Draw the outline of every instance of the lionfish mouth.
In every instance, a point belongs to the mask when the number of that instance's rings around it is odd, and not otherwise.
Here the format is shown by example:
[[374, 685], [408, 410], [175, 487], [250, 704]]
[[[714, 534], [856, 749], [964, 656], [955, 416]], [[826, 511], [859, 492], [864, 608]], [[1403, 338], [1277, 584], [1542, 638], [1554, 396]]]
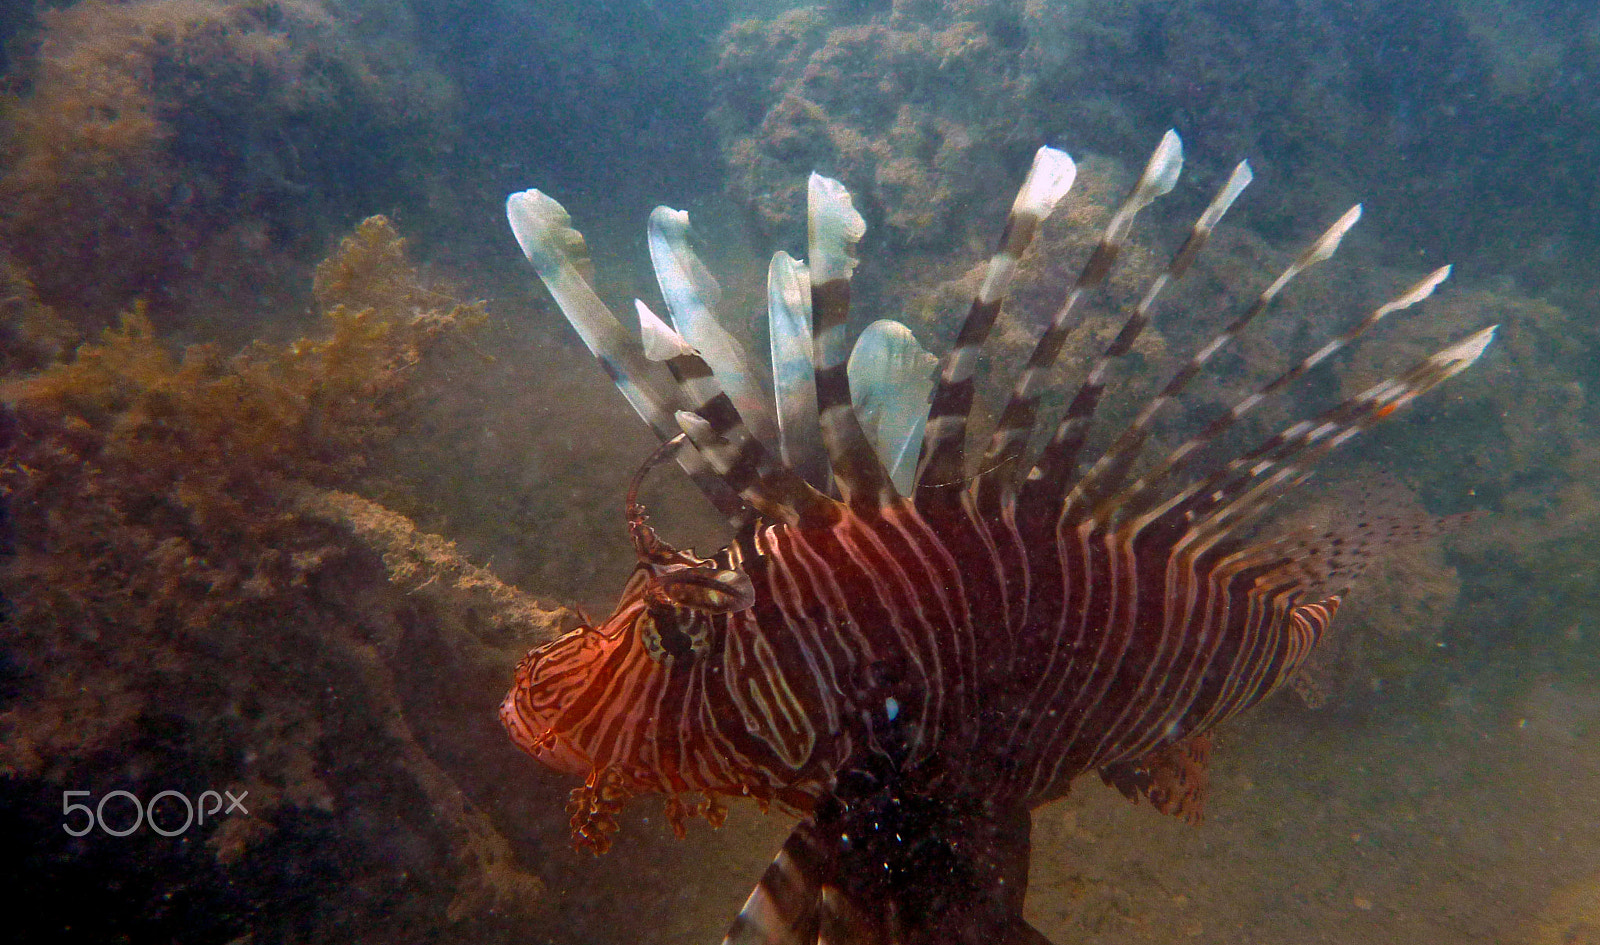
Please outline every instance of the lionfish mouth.
[[585, 778], [594, 768], [593, 762], [570, 739], [551, 729], [541, 729], [530, 725], [518, 710], [516, 693], [512, 692], [502, 703], [499, 712], [501, 721], [514, 743], [543, 765], [561, 774]]
[[541, 763], [563, 774], [586, 777], [596, 768], [595, 761], [577, 743], [570, 733], [568, 717], [577, 708], [585, 688], [619, 641], [590, 626], [582, 626], [560, 638], [528, 653], [517, 668], [516, 681], [499, 708], [500, 720], [515, 743]]

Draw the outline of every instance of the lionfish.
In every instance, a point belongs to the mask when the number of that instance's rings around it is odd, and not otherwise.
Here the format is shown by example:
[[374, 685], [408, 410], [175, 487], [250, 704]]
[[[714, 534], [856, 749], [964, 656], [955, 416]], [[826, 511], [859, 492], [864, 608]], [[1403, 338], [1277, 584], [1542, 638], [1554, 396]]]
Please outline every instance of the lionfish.
[[[1183, 161], [1179, 136], [1167, 133], [1042, 332], [977, 463], [968, 464], [966, 440], [981, 350], [996, 323], [1024, 250], [1077, 175], [1070, 156], [1051, 147], [1038, 150], [952, 349], [936, 364], [901, 323], [877, 320], [847, 345], [851, 276], [865, 224], [843, 184], [814, 173], [808, 181], [808, 261], [777, 252], [768, 271], [772, 399], [736, 341], [715, 319], [718, 287], [690, 246], [687, 214], [661, 206], [649, 218], [648, 247], [672, 325], [637, 301], [641, 335], [635, 340], [593, 291], [585, 243], [557, 201], [534, 189], [508, 197], [514, 236], [565, 315], [663, 445], [634, 477], [625, 512], [638, 563], [612, 616], [530, 651], [500, 712], [515, 743], [551, 768], [585, 779], [568, 804], [575, 845], [606, 851], [625, 799], [659, 791], [676, 831], [695, 813], [720, 824], [725, 796], [779, 804], [802, 818], [732, 924], [724, 945], [1048, 943], [1021, 915], [1029, 873], [1030, 810], [1063, 796], [1086, 770], [1165, 813], [1197, 817], [1213, 729], [1294, 678], [1372, 556], [1415, 535], [1402, 519], [1358, 512], [1329, 529], [1256, 537], [1259, 522], [1325, 455], [1480, 358], [1495, 332], [1490, 326], [1225, 462], [1198, 469], [1205, 446], [1388, 315], [1424, 300], [1450, 273], [1437, 270], [1243, 398], [1161, 459], [1142, 458], [1158, 414], [1303, 271], [1329, 258], [1361, 212], [1358, 204], [1312, 242], [1247, 308], [1188, 360], [1096, 459], [1083, 454], [1110, 367], [1132, 349], [1162, 291], [1182, 277], [1252, 176], [1247, 162], [1235, 169], [1097, 359], [1042, 448], [1031, 449], [1048, 375], [1090, 291], [1107, 279], [1139, 212], [1174, 187]], [[672, 455], [736, 529], [732, 543], [708, 558], [673, 547], [654, 530], [637, 498], [640, 477]]]

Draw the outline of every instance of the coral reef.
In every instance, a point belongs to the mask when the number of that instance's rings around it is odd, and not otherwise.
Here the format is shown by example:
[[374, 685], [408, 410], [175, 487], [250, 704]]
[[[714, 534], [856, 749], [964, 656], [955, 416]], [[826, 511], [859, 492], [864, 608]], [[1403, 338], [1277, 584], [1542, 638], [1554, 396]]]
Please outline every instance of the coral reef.
[[1040, 134], [1027, 112], [1027, 87], [1010, 37], [944, 10], [923, 19], [927, 4], [897, 4], [893, 15], [863, 23], [842, 22], [838, 15], [816, 7], [800, 8], [767, 21], [747, 20], [728, 29], [714, 74], [719, 100], [712, 114], [731, 172], [730, 187], [769, 233], [794, 231], [802, 210], [805, 174], [814, 168], [842, 180], [856, 197], [857, 205], [893, 244], [947, 249], [968, 235], [958, 210], [991, 197], [1013, 176], [1006, 170], [1031, 154]]
[[41, 368], [63, 358], [67, 352], [82, 339], [79, 331], [40, 300], [34, 286], [21, 266], [12, 259], [0, 254], [0, 377], [12, 375]]
[[[138, 860], [148, 886], [122, 895], [76, 929], [229, 938], [245, 932], [315, 941], [357, 934], [402, 937], [414, 923], [475, 941], [507, 933], [542, 906], [542, 881], [515, 860], [512, 843], [487, 811], [498, 769], [515, 763], [492, 714], [510, 669], [527, 647], [558, 632], [569, 616], [502, 583], [370, 496], [404, 497], [404, 483], [378, 471], [397, 427], [437, 390], [453, 357], [478, 358], [469, 335], [484, 319], [481, 305], [450, 304], [406, 263], [402, 243], [386, 220], [365, 221], [317, 274], [316, 294], [326, 308], [324, 332], [281, 347], [259, 343], [232, 357], [206, 345], [171, 353], [138, 308], [98, 339], [50, 362], [31, 333], [7, 335], [6, 364], [39, 366], [3, 380], [7, 424], [0, 478], [14, 544], [0, 580], [11, 628], [0, 688], [0, 807], [11, 835], [32, 839], [5, 879], [15, 889], [36, 890], [41, 903], [25, 932], [41, 936], [76, 918], [45, 905], [64, 876]], [[59, 792], [125, 790], [146, 799], [163, 790], [247, 793], [248, 814], [210, 822], [180, 843], [146, 832], [122, 840], [92, 835], [74, 844], [60, 832]], [[336, 886], [356, 895], [331, 902], [311, 891]]]
[[453, 91], [405, 41], [405, 17], [361, 18], [359, 7], [328, 0], [86, 0], [42, 13], [32, 56], [18, 66], [17, 94], [3, 103], [4, 152], [0, 164], [0, 241], [33, 276], [42, 299], [85, 327], [101, 327], [95, 320], [142, 297], [160, 324], [295, 310], [298, 271], [324, 252], [327, 239], [375, 207], [415, 200], [428, 192], [428, 173], [449, 141]]
[[1277, 6], [1223, 0], [1088, 2], [1047, 0], [896, 0], [887, 3], [818, 5], [738, 22], [724, 34], [715, 70], [713, 118], [730, 171], [729, 190], [770, 233], [793, 226], [795, 181], [814, 168], [841, 178], [866, 201], [869, 219], [893, 245], [951, 246], [970, 234], [961, 215], [1001, 194], [1040, 140], [1107, 154], [1138, 154], [1173, 124], [1198, 145], [1193, 163], [1203, 180], [1223, 175], [1232, 161], [1246, 156], [1278, 185], [1270, 195], [1254, 194], [1239, 211], [1276, 236], [1311, 222], [1330, 207], [1364, 198], [1388, 237], [1425, 245], [1459, 262], [1478, 261], [1548, 279], [1573, 262], [1591, 265], [1597, 251], [1592, 196], [1572, 156], [1596, 151], [1594, 98], [1581, 91], [1600, 50], [1592, 11], [1436, 0], [1402, 6], [1373, 2], [1295, 4], [1293, 17]]

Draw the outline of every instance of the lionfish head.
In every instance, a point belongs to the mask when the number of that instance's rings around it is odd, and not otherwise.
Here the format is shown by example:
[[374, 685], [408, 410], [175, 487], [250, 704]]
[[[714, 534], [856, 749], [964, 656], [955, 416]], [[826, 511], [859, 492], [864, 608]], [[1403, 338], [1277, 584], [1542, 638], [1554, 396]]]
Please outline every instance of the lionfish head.
[[672, 793], [687, 786], [677, 767], [654, 755], [659, 741], [650, 734], [667, 721], [655, 718], [663, 688], [710, 651], [716, 618], [748, 609], [755, 602], [752, 584], [744, 573], [670, 546], [653, 531], [637, 498], [639, 482], [648, 470], [674, 452], [681, 440], [665, 443], [639, 470], [628, 496], [628, 524], [639, 561], [612, 614], [595, 626], [585, 624], [526, 655], [519, 667], [515, 684], [501, 706], [501, 719], [518, 745], [552, 769], [596, 781], [608, 773], [631, 794], [655, 790]]
[[[750, 607], [755, 594], [746, 575], [659, 545], [654, 549], [676, 561], [641, 560], [613, 613], [596, 626], [584, 625], [528, 654], [519, 665], [514, 685], [501, 705], [500, 716], [514, 742], [543, 764], [559, 772], [584, 778], [583, 786], [574, 789], [568, 805], [574, 845], [604, 854], [617, 827], [616, 817], [629, 797], [649, 793], [667, 794], [666, 819], [681, 836], [691, 813], [720, 824], [723, 808], [711, 798], [714, 791], [732, 793], [737, 785], [707, 779], [688, 751], [664, 751], [681, 720], [662, 714], [663, 695], [711, 650], [716, 617]], [[682, 803], [679, 793], [703, 791], [706, 800], [692, 808]]]

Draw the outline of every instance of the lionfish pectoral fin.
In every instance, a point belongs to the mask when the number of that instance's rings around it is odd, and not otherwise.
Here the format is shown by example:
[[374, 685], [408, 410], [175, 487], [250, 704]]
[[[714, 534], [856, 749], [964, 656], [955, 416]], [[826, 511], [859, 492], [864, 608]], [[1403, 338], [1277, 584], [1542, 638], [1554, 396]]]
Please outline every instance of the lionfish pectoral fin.
[[1022, 906], [1028, 882], [1030, 819], [1020, 807], [1001, 819], [965, 813], [929, 831], [927, 837], [902, 836], [912, 822], [874, 832], [875, 817], [852, 825], [850, 815], [805, 821], [797, 825], [732, 924], [721, 945], [1029, 945], [1050, 945], [1049, 940], [1022, 919]]
[[1103, 781], [1136, 804], [1142, 796], [1160, 813], [1180, 817], [1192, 823], [1202, 821], [1209, 777], [1209, 761], [1214, 742], [1210, 733], [1201, 733], [1166, 744], [1136, 759], [1107, 765], [1097, 770]]
[[824, 871], [830, 868], [830, 854], [809, 819], [797, 826], [766, 870], [728, 930], [721, 945], [816, 945], [821, 931], [822, 913], [822, 886]]

